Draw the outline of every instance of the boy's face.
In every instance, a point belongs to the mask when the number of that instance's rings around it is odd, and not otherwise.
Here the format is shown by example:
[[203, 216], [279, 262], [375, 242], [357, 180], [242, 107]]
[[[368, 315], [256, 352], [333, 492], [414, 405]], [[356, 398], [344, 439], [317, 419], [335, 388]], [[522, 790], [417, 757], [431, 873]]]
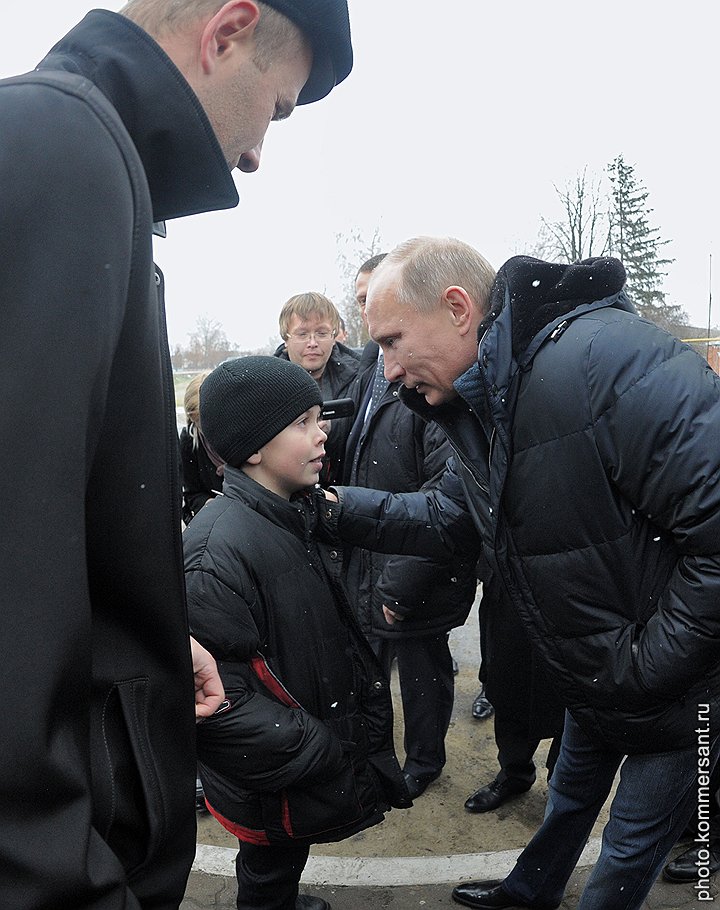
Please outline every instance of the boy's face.
[[259, 451], [249, 462], [252, 467], [245, 469], [256, 481], [281, 497], [288, 499], [296, 492], [314, 486], [318, 481], [324, 455], [324, 445], [328, 434], [319, 426], [320, 406], [315, 406], [302, 414], [264, 446]]

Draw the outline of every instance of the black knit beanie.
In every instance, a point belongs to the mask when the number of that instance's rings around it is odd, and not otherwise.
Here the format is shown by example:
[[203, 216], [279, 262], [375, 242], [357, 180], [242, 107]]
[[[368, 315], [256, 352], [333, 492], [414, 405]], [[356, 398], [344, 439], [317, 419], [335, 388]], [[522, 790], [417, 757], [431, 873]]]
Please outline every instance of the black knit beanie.
[[203, 434], [211, 446], [229, 465], [239, 468], [252, 455], [284, 429], [296, 418], [313, 406], [322, 404], [322, 398], [318, 384], [298, 365], [278, 357], [268, 356], [249, 356], [228, 360], [219, 365], [203, 382], [200, 388], [200, 420]]

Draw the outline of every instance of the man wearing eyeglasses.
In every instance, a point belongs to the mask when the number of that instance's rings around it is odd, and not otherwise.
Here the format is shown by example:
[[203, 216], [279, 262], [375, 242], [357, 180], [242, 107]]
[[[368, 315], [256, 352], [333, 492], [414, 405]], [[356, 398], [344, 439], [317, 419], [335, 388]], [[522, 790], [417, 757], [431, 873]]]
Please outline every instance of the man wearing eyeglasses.
[[[358, 373], [360, 354], [336, 340], [340, 325], [340, 315], [331, 300], [319, 292], [306, 292], [291, 297], [282, 308], [279, 318], [279, 328], [283, 343], [275, 352], [276, 356], [282, 357], [303, 367], [319, 385], [324, 400], [350, 397], [350, 389]], [[353, 417], [333, 419], [325, 446], [326, 456], [320, 479], [322, 486], [340, 479], [342, 471], [342, 461], [346, 440], [352, 425]]]

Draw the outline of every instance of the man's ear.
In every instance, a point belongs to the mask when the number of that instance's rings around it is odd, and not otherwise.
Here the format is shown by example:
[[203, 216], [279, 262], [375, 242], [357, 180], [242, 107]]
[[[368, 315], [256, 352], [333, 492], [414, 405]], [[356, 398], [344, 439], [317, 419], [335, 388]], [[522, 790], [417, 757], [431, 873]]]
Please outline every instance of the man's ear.
[[464, 288], [457, 286], [450, 286], [443, 291], [442, 302], [446, 309], [448, 315], [462, 336], [472, 329], [472, 319], [474, 308], [472, 300]]
[[251, 0], [228, 0], [208, 21], [203, 28], [200, 39], [200, 61], [203, 72], [207, 75], [213, 73], [218, 64], [239, 50], [251, 47], [254, 40], [254, 35], [260, 16], [260, 8]]
[[246, 463], [253, 465], [257, 465], [261, 463], [262, 457], [261, 453], [259, 452], [254, 453], [246, 459]]

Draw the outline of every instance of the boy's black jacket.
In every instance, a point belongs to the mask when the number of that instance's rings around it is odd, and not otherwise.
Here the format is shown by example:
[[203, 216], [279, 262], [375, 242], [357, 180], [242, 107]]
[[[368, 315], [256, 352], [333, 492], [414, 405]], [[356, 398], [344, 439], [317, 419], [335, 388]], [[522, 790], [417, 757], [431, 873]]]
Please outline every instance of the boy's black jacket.
[[315, 540], [315, 527], [326, 505], [321, 493], [312, 492], [287, 503], [239, 471], [227, 466], [222, 496], [205, 505], [185, 533], [185, 566], [191, 624], [195, 635], [218, 659], [230, 707], [198, 727], [200, 768], [208, 804], [222, 823], [242, 840], [262, 844], [298, 839], [333, 842], [380, 821], [389, 807], [410, 805], [392, 742], [392, 707], [388, 685], [358, 626], [340, 583], [342, 552]]

